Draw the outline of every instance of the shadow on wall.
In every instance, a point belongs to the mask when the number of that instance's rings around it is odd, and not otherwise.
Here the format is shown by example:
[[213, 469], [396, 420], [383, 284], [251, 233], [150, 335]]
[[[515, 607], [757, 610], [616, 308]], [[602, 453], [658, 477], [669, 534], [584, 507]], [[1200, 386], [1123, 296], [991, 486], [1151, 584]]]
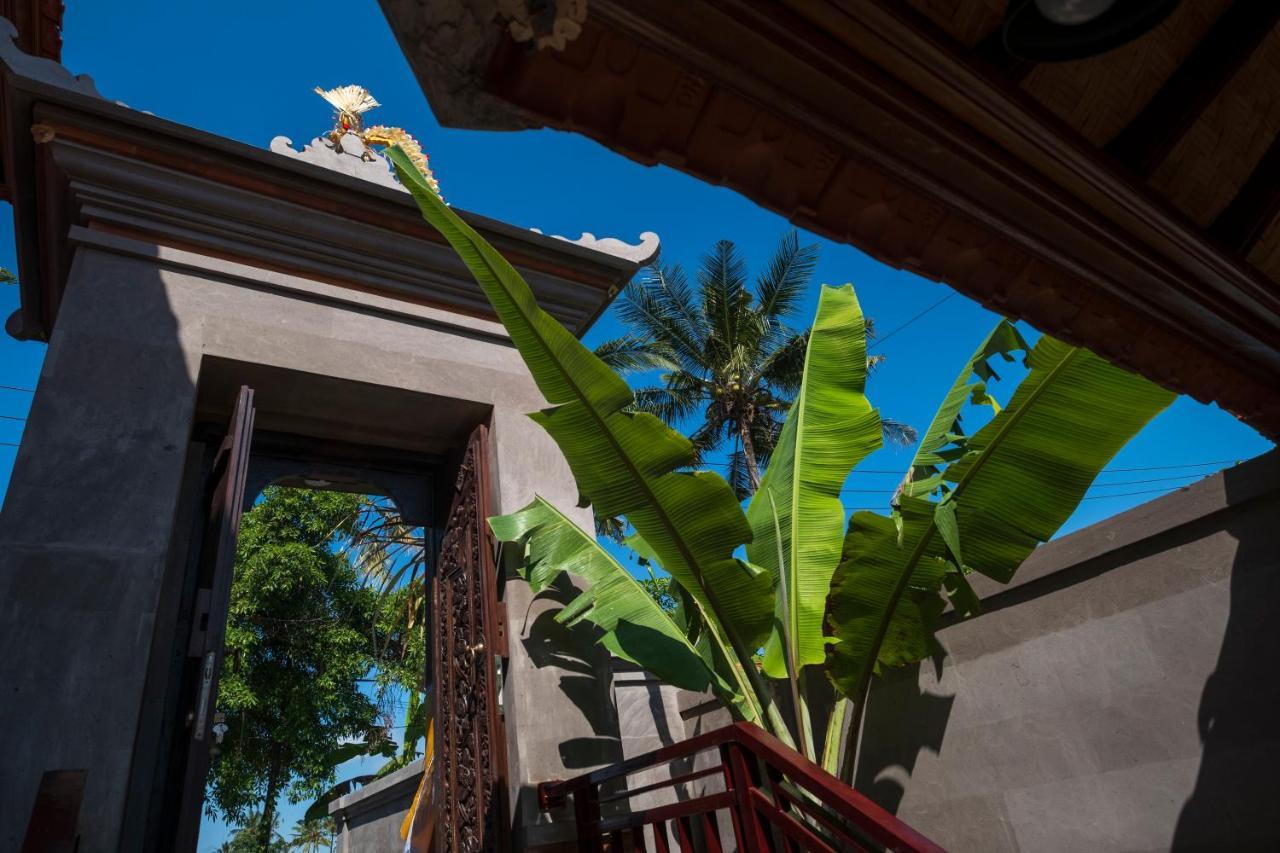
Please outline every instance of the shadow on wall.
[[[960, 635], [967, 648], [957, 666], [970, 667], [978, 658], [1040, 643], [1029, 655], [1052, 667], [1055, 651], [1072, 658], [1072, 630], [1096, 621], [1106, 637], [1105, 620], [1123, 618], [1134, 641], [1160, 646], [1159, 659], [1174, 667], [1182, 659], [1191, 672], [1212, 670], [1203, 683], [1166, 670], [1164, 680], [1128, 692], [1123, 678], [1095, 688], [1077, 682], [1067, 686], [1066, 697], [1099, 714], [1056, 736], [1079, 739], [1081, 762], [1095, 761], [1091, 773], [1047, 759], [1053, 782], [1107, 786], [1112, 771], [1126, 772], [1140, 765], [1151, 784], [1166, 784], [1168, 811], [1125, 812], [1125, 803], [1154, 805], [1161, 791], [1137, 791], [1100, 820], [1099, 838], [1144, 838], [1176, 850], [1280, 849], [1280, 827], [1271, 814], [1280, 791], [1280, 635], [1275, 618], [1280, 600], [1280, 561], [1276, 523], [1280, 516], [1280, 450], [1221, 475], [1222, 496], [1209, 484], [1199, 492], [1078, 534], [1089, 537], [1044, 554], [1061, 568], [984, 600], [984, 613]], [[887, 672], [873, 684], [856, 781], [857, 788], [896, 813], [926, 749], [941, 759], [912, 792], [911, 818], [950, 823], [945, 811], [964, 796], [965, 780], [980, 777], [997, 812], [1016, 786], [1021, 751], [1035, 746], [1018, 740], [1000, 754], [982, 754], [980, 745], [960, 738], [949, 755], [944, 740], [957, 698], [970, 710], [983, 699], [972, 692], [998, 685], [988, 669], [956, 684], [962, 696], [939, 695], [940, 661], [911, 667]], [[1018, 713], [1057, 713], [1030, 692]], [[1108, 551], [1107, 542], [1145, 529], [1151, 534]], [[1135, 744], [1130, 763], [1115, 747], [1129, 740]], [[1201, 603], [1190, 623], [1183, 607], [1189, 600]], [[1194, 785], [1181, 769], [1199, 759]], [[998, 834], [984, 829], [972, 837], [991, 844]], [[1096, 555], [1073, 564], [1069, 559], [1083, 550]], [[1113, 705], [1120, 730], [1105, 724]], [[1186, 726], [1198, 727], [1198, 750]], [[944, 620], [940, 636], [947, 643], [949, 620]], [[1158, 731], [1136, 731], [1131, 727], [1145, 723]], [[1109, 576], [1116, 580], [1107, 586], [1093, 583]]]
[[[560, 690], [584, 716], [594, 735], [566, 739], [560, 743], [560, 755], [563, 766], [569, 769], [594, 768], [620, 760], [621, 752], [616, 712], [612, 705], [600, 701], [600, 685], [609, 681], [608, 657], [597, 652], [595, 627], [584, 620], [570, 627], [555, 621], [560, 607], [540, 611], [522, 633], [522, 643], [531, 662], [539, 669], [552, 665], [563, 672], [559, 681]], [[531, 608], [539, 602], [553, 601], [562, 606], [574, 600], [582, 592], [562, 573], [551, 586], [533, 599]], [[604, 671], [594, 660], [604, 660]], [[545, 724], [554, 726], [555, 720], [546, 720]]]
[[[923, 665], [934, 665], [937, 679], [941, 679], [943, 654], [940, 650], [932, 662], [922, 662], [899, 669], [886, 670], [883, 676], [874, 680], [863, 726], [864, 736], [875, 740], [863, 744], [864, 757], [860, 756], [855, 782], [856, 789], [890, 812], [896, 813], [921, 752], [927, 750], [939, 754], [955, 697], [927, 692], [920, 687], [920, 670]], [[885, 696], [890, 701], [876, 701], [876, 695]]]
[[149, 258], [129, 259], [81, 248], [72, 267], [0, 518], [0, 595], [6, 617], [0, 619], [0, 683], [6, 685], [0, 708], [0, 728], [10, 736], [0, 770], [5, 805], [0, 810], [0, 849], [19, 849], [43, 771], [55, 768], [84, 768], [88, 773], [79, 824], [81, 835], [124, 850], [166, 846], [172, 835], [172, 796], [162, 796], [176, 722], [176, 683], [185, 661], [185, 640], [177, 654], [178, 614], [184, 603], [181, 573], [165, 570], [174, 516], [196, 511], [187, 501], [179, 505], [196, 394], [176, 315], [158, 267]]
[[[1226, 840], [1236, 849], [1277, 849], [1280, 830], [1274, 811], [1280, 798], [1280, 629], [1276, 619], [1280, 606], [1280, 557], [1273, 537], [1258, 535], [1280, 519], [1280, 494], [1273, 493], [1236, 510], [1224, 529], [1238, 542], [1230, 580], [1230, 609], [1216, 668], [1205, 684], [1196, 719], [1204, 752], [1194, 789], [1181, 810], [1172, 845], [1174, 850], [1222, 849]], [[1244, 499], [1258, 487], [1245, 485], [1243, 472], [1228, 469], [1223, 474], [1228, 503]]]

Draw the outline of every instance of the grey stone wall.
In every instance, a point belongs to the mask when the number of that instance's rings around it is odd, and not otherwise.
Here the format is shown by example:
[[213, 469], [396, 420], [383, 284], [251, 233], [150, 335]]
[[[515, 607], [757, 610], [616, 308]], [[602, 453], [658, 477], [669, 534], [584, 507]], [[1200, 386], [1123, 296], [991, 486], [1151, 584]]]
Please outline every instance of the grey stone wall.
[[400, 830], [421, 781], [424, 759], [419, 759], [403, 768], [331, 803], [329, 812], [338, 825], [338, 838], [337, 853], [399, 853], [404, 846]]
[[1275, 626], [1280, 594], [1280, 452], [1276, 451], [1056, 541], [1035, 552], [1009, 588], [983, 584], [983, 615], [942, 629], [940, 659], [892, 674], [872, 690], [857, 779], [858, 787], [944, 847], [958, 851], [1260, 850], [1280, 848], [1280, 826], [1274, 818], [1280, 759], [1280, 633]]
[[[201, 365], [208, 358], [264, 365], [480, 404], [492, 409], [497, 511], [513, 511], [539, 493], [569, 509], [577, 502], [572, 477], [550, 438], [524, 415], [545, 405], [520, 360], [494, 323], [197, 254], [77, 229], [72, 238], [79, 246], [0, 520], [0, 681], [0, 727], [10, 740], [0, 777], [7, 807], [0, 809], [0, 849], [18, 848], [40, 775], [49, 768], [89, 769], [81, 822], [84, 852], [139, 848], [140, 817], [126, 821], [126, 800], [133, 815], [145, 814], [154, 792], [129, 789], [136, 756], [153, 754], [161, 734], [145, 721], [144, 695], [171, 548]], [[541, 748], [554, 739], [512, 705], [529, 702], [556, 725], [556, 736], [598, 736], [558, 686], [564, 675], [557, 659], [532, 667], [520, 643], [513, 642], [507, 689], [509, 774], [517, 793], [550, 776], [567, 776], [613, 755], [597, 752], [572, 765], [556, 748]], [[587, 668], [603, 669], [603, 679], [580, 681], [577, 702], [588, 707], [609, 707], [607, 656], [590, 644], [583, 653]], [[507, 585], [511, 623], [524, 619], [528, 601], [517, 581]], [[568, 509], [579, 523], [590, 524], [585, 511]]]

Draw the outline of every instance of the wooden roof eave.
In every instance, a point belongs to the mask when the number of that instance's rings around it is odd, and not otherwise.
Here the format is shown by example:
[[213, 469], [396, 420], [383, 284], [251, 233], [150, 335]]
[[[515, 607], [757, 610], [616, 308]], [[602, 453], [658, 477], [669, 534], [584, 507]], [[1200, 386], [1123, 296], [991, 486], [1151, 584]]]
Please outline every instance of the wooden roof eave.
[[[511, 103], [518, 122], [534, 115], [549, 125], [584, 133], [644, 163], [663, 162], [712, 182], [725, 184], [817, 232], [858, 246], [882, 260], [947, 282], [1004, 314], [1015, 316], [1202, 400], [1213, 399], [1268, 434], [1280, 433], [1280, 300], [1272, 283], [1123, 171], [1009, 83], [993, 77], [884, 3], [764, 4], [719, 0], [691, 6], [674, 0], [655, 0], [641, 8], [611, 0], [593, 3], [585, 33], [561, 55], [506, 45], [494, 56], [485, 89]], [[851, 173], [872, 198], [833, 202]]]

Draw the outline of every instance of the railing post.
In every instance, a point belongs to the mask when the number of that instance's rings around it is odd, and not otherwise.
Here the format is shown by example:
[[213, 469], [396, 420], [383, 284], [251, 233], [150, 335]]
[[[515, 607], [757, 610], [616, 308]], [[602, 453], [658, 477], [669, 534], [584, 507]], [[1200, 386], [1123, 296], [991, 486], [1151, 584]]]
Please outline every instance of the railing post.
[[748, 853], [765, 853], [770, 850], [768, 835], [752, 802], [751, 793], [757, 786], [757, 781], [749, 763], [750, 755], [739, 743], [731, 742], [722, 746], [722, 755], [732, 783], [735, 805], [734, 826], [739, 849]]
[[599, 831], [600, 816], [599, 793], [597, 785], [589, 783], [573, 793], [578, 842], [578, 849], [590, 853], [603, 853], [603, 845]]

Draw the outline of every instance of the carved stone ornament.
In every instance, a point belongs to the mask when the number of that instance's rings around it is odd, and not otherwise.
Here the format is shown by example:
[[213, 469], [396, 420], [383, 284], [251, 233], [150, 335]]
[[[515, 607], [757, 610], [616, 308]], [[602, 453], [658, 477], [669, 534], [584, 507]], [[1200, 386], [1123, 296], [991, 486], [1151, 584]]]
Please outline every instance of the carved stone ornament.
[[0, 59], [10, 71], [23, 77], [97, 98], [102, 98], [93, 81], [88, 75], [73, 75], [62, 65], [54, 60], [30, 55], [22, 51], [17, 44], [18, 32], [14, 24], [4, 18], [0, 18]]
[[316, 137], [299, 152], [292, 147], [292, 140], [284, 136], [277, 136], [269, 143], [272, 152], [297, 159], [354, 177], [406, 192], [396, 179], [389, 161], [382, 155], [366, 147], [355, 133], [347, 133], [336, 142], [327, 137]]
[[549, 47], [562, 52], [568, 43], [580, 36], [587, 14], [587, 0], [498, 0], [498, 11], [508, 23], [508, 32], [516, 42], [533, 42], [537, 49]]
[[[640, 234], [640, 243], [632, 245], [616, 238], [608, 237], [598, 238], [590, 232], [584, 232], [578, 239], [572, 239], [559, 235], [548, 235], [552, 238], [634, 262], [644, 264], [657, 255], [660, 245], [660, 238], [655, 232], [645, 231]], [[530, 228], [535, 233], [542, 234], [543, 232], [536, 228]]]

